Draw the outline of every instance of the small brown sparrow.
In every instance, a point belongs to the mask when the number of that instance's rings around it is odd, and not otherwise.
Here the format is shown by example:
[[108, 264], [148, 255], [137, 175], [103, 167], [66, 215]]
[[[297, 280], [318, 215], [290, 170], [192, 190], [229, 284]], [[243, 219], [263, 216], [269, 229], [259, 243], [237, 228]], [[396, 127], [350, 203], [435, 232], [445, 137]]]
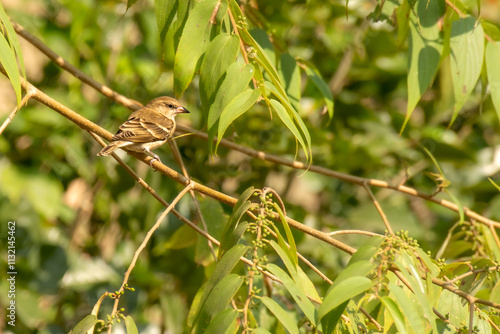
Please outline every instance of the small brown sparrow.
[[[180, 105], [178, 101], [170, 97], [163, 96], [154, 99], [143, 107], [132, 113], [128, 119], [119, 127], [119, 131], [112, 137], [112, 141], [97, 154], [99, 156], [108, 156], [118, 148], [126, 148], [131, 151], [146, 153], [152, 156], [157, 160], [161, 162], [160, 158], [154, 153], [150, 151], [162, 145], [173, 136], [176, 126], [175, 117], [180, 113], [190, 113], [187, 109]], [[155, 160], [153, 159], [150, 164]]]

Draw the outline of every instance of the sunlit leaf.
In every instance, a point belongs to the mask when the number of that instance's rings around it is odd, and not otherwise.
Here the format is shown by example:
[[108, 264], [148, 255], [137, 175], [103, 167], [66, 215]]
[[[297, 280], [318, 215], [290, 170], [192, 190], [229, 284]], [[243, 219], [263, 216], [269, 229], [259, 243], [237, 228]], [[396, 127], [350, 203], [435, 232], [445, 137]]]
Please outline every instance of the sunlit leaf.
[[486, 48], [485, 60], [486, 64], [489, 87], [494, 108], [500, 121], [500, 65], [500, 42], [495, 42], [489, 41]]
[[176, 8], [178, 5], [178, 0], [154, 0], [155, 13], [158, 29], [160, 36], [161, 45], [163, 46], [167, 32], [177, 12]]
[[400, 130], [403, 131], [414, 109], [422, 95], [431, 83], [437, 71], [443, 47], [443, 40], [440, 25], [440, 21], [445, 9], [444, 5], [439, 1], [431, 1], [419, 0], [417, 6], [416, 10], [418, 17], [412, 14], [409, 24], [410, 34], [408, 56], [408, 75], [407, 79], [408, 95], [407, 111], [404, 124]]
[[176, 96], [181, 96], [191, 81], [193, 77], [198, 61], [204, 52], [210, 41], [210, 31], [212, 26], [210, 19], [215, 8], [217, 0], [204, 0], [197, 3], [193, 9], [189, 14], [188, 18], [183, 30], [175, 56], [174, 69], [174, 88]]
[[299, 330], [294, 319], [277, 303], [272, 299], [266, 296], [261, 298], [262, 303], [268, 308], [286, 329], [290, 334], [298, 334]]
[[450, 125], [453, 123], [478, 81], [483, 63], [484, 51], [484, 35], [482, 26], [478, 24], [476, 18], [468, 16], [452, 22], [450, 44], [451, 52], [450, 56], [451, 62], [451, 69], [454, 89], [455, 103], [453, 114]]
[[253, 65], [240, 62], [235, 62], [228, 67], [225, 78], [216, 94], [214, 102], [211, 104], [207, 121], [208, 133], [209, 137], [208, 141], [210, 152], [213, 152], [213, 139], [218, 129], [218, 125], [219, 119], [223, 111], [234, 98], [235, 97], [246, 89], [252, 77], [254, 69]]
[[335, 287], [328, 292], [325, 297], [323, 302], [318, 311], [318, 320], [319, 320], [335, 308], [343, 303], [365, 291], [372, 286], [372, 282], [366, 277], [355, 276], [346, 279], [341, 282]]
[[300, 308], [311, 322], [311, 323], [315, 325], [316, 315], [316, 309], [303, 290], [295, 283], [291, 277], [286, 274], [287, 273], [274, 264], [271, 263], [266, 266], [267, 270], [279, 278], [287, 290]]
[[207, 112], [214, 99], [214, 95], [219, 89], [222, 83], [222, 80], [225, 73], [230, 64], [234, 63], [238, 52], [240, 38], [236, 35], [231, 35], [223, 33], [214, 38], [210, 43], [206, 50], [200, 70], [200, 87], [199, 92], [202, 105]]
[[83, 319], [73, 328], [72, 333], [73, 334], [86, 334], [97, 322], [98, 321], [96, 316], [94, 315], [88, 315]]
[[249, 89], [242, 92], [235, 96], [231, 102], [226, 106], [222, 112], [220, 117], [217, 135], [218, 135], [215, 151], [217, 151], [217, 147], [222, 139], [225, 132], [228, 126], [237, 118], [247, 111], [251, 107], [256, 103], [260, 96], [260, 90], [255, 90]]
[[227, 309], [220, 312], [215, 316], [210, 324], [205, 331], [204, 334], [215, 334], [236, 333], [238, 326], [237, 319], [239, 312], [233, 309]]
[[138, 330], [136, 325], [135, 322], [131, 316], [127, 316], [125, 319], [125, 323], [127, 332], [127, 334], [138, 334]]

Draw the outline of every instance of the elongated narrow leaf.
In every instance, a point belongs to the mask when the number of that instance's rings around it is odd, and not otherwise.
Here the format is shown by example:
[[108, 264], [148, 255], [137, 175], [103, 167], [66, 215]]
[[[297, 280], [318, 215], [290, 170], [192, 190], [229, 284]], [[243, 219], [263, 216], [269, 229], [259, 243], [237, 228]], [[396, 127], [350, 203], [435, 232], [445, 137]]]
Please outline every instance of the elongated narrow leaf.
[[225, 277], [229, 274], [247, 250], [246, 246], [239, 244], [227, 251], [217, 264], [216, 267], [204, 287], [204, 290], [199, 303], [201, 309], [206, 301], [208, 296], [212, 291], [215, 285], [217, 284]]
[[[4, 35], [2, 38], [6, 36], [6, 41], [8, 41], [9, 47], [5, 50], [10, 50], [12, 60], [5, 60], [9, 63], [13, 61], [16, 65], [12, 67], [12, 64], [8, 65], [11, 68], [7, 69], [4, 63], [4, 57], [10, 57], [0, 54], [0, 61], [6, 69], [7, 73], [15, 91], [17, 100], [18, 107], [20, 107], [21, 95], [21, 87], [19, 77], [18, 67], [21, 71], [22, 75], [26, 80], [26, 75], [25, 70], [23, 56], [18, 38], [16, 33], [9, 18], [4, 9], [2, 4], [0, 2], [0, 24], [3, 24], [4, 28], [5, 28]], [[14, 75], [14, 69], [15, 71], [16, 78], [10, 77]], [[4, 46], [0, 46], [0, 49], [4, 50]]]
[[204, 333], [209, 324], [216, 314], [224, 310], [243, 283], [244, 278], [235, 274], [231, 274], [221, 279], [210, 293], [202, 307], [195, 322], [196, 333]]
[[314, 83], [321, 93], [324, 99], [328, 112], [330, 119], [332, 119], [334, 114], [334, 103], [333, 96], [329, 87], [326, 82], [325, 82], [317, 71], [306, 64], [304, 64], [305, 71], [309, 79]]
[[386, 296], [385, 296], [381, 298], [381, 301], [391, 316], [398, 331], [398, 333], [405, 334], [407, 333], [406, 330], [405, 318], [399, 309], [394, 300]]
[[349, 303], [349, 300], [348, 300], [336, 307], [331, 311], [324, 315], [321, 320], [321, 326], [324, 333], [334, 333], [338, 323], [345, 309]]
[[437, 71], [443, 49], [443, 39], [440, 25], [440, 21], [445, 10], [444, 4], [439, 1], [431, 1], [419, 0], [416, 6], [416, 12], [418, 16], [411, 15], [411, 19], [409, 24], [410, 32], [408, 56], [408, 73], [407, 82], [408, 96], [407, 111], [404, 124], [400, 130], [403, 131], [413, 111], [422, 95], [430, 85]]
[[418, 302], [419, 307], [433, 330], [433, 332], [437, 332], [436, 318], [437, 318], [433, 311], [432, 307], [432, 303], [426, 293], [427, 292], [426, 283], [425, 281], [421, 279], [420, 274], [416, 267], [417, 265], [409, 255], [405, 253], [402, 253], [402, 256], [406, 263], [404, 265], [399, 261], [395, 263], [401, 272], [401, 274], [405, 277], [407, 282], [409, 282], [415, 296]]
[[453, 114], [450, 125], [453, 123], [478, 81], [483, 63], [484, 51], [484, 34], [482, 26], [476, 23], [476, 17], [468, 16], [452, 22], [450, 43], [451, 53], [451, 65], [453, 85], [454, 86], [455, 104]]
[[488, 81], [489, 86], [491, 95], [492, 102], [497, 114], [500, 121], [500, 62], [500, 42], [495, 42], [489, 41], [486, 48], [485, 60], [486, 64]]
[[232, 333], [236, 333], [238, 325], [236, 321], [239, 313], [233, 309], [225, 309], [216, 315], [213, 320], [207, 328], [204, 333], [207, 334], [219, 334]]
[[208, 141], [210, 152], [213, 153], [213, 139], [216, 133], [220, 116], [222, 112], [233, 99], [237, 95], [245, 90], [246, 90], [254, 72], [254, 67], [250, 64], [245, 65], [243, 62], [235, 62], [229, 66], [226, 72], [226, 75], [222, 84], [217, 92], [213, 103], [210, 108], [207, 121], [208, 133], [209, 138]]
[[19, 73], [17, 68], [17, 64], [15, 56], [12, 50], [6, 40], [3, 34], [0, 33], [0, 62], [4, 68], [6, 72], [15, 91], [18, 103], [19, 105], [21, 98], [21, 85]]
[[296, 324], [296, 322], [280, 305], [270, 298], [265, 295], [261, 300], [264, 305], [269, 309], [285, 328], [290, 334], [298, 334], [299, 330]]
[[284, 248], [282, 247], [277, 243], [273, 240], [271, 240], [270, 244], [276, 252], [283, 262], [288, 271], [295, 282], [298, 282], [298, 279], [297, 266], [293, 263], [289, 248], [285, 246]]
[[289, 54], [285, 53], [281, 55], [279, 70], [279, 73], [281, 76], [284, 83], [286, 92], [288, 96], [293, 107], [297, 110], [299, 110], [299, 104], [301, 97], [301, 80], [300, 69], [295, 59]]
[[242, 92], [235, 96], [231, 102], [226, 106], [222, 112], [220, 117], [217, 135], [218, 135], [217, 144], [215, 150], [216, 151], [219, 144], [222, 139], [225, 132], [227, 128], [234, 120], [240, 116], [256, 103], [260, 95], [260, 91], [256, 89], [256, 90], [249, 89]]
[[303, 290], [300, 289], [300, 288], [287, 273], [277, 266], [271, 263], [266, 266], [267, 270], [279, 278], [285, 287], [297, 304], [297, 305], [304, 313], [306, 317], [310, 320], [312, 324], [316, 325], [316, 309]]
[[125, 319], [125, 323], [127, 332], [127, 334], [138, 334], [138, 330], [136, 325], [135, 322], [131, 316], [127, 316]]
[[239, 37], [236, 35], [231, 35], [224, 33], [214, 38], [208, 46], [204, 56], [200, 71], [200, 99], [203, 107], [207, 113], [210, 106], [214, 99], [216, 93], [221, 86], [223, 77], [228, 67], [235, 61], [239, 48]]
[[397, 304], [402, 313], [402, 316], [407, 319], [406, 324], [406, 328], [411, 330], [415, 333], [420, 333], [422, 329], [426, 327], [419, 305], [412, 298], [408, 297], [403, 289], [399, 286], [391, 282], [389, 285], [389, 289]]
[[210, 31], [212, 26], [210, 19], [215, 8], [217, 0], [203, 0], [195, 5], [192, 11], [190, 12], [182, 33], [175, 57], [174, 68], [174, 88], [176, 96], [181, 96], [193, 78], [196, 67], [199, 60], [209, 43]]
[[297, 249], [293, 235], [287, 222], [283, 212], [277, 203], [273, 203], [273, 205], [275, 209], [278, 213], [287, 237], [287, 240], [289, 245], [290, 251], [293, 257], [292, 260], [294, 261], [295, 265], [298, 265]]
[[74, 328], [72, 332], [72, 334], [84, 334], [92, 328], [97, 322], [97, 317], [94, 315], [88, 315], [80, 321]]
[[269, 75], [273, 84], [283, 96], [287, 96], [285, 91], [283, 87], [283, 84], [276, 69], [273, 64], [273, 63], [264, 50], [254, 39], [249, 32], [245, 29], [241, 29], [240, 32], [241, 36], [245, 43], [249, 45], [254, 48], [256, 56], [254, 59], [260, 64]]
[[241, 195], [233, 208], [233, 211], [227, 223], [222, 235], [218, 258], [220, 259], [224, 253], [229, 249], [232, 248], [239, 239], [239, 237], [233, 245], [230, 239], [234, 239], [233, 233], [241, 233], [234, 231], [243, 214], [250, 208], [251, 204], [248, 200], [254, 193], [254, 187], [249, 187]]
[[163, 51], [163, 45], [165, 40], [166, 34], [176, 14], [176, 8], [178, 5], [178, 0], [154, 0], [155, 13], [159, 34], [160, 32], [160, 39]]
[[[311, 146], [311, 138], [307, 128], [301, 117], [299, 116], [297, 111], [293, 107], [287, 97], [282, 95], [278, 89], [269, 81], [265, 81], [264, 84], [265, 88], [271, 92], [272, 94], [276, 96], [281, 103], [288, 114], [290, 119], [294, 120], [298, 126], [299, 132], [302, 136], [304, 141], [307, 145], [307, 149], [303, 149], [307, 159], [311, 161], [312, 157], [309, 153], [312, 151]], [[272, 102], [269, 98], [267, 101], [272, 105]], [[299, 138], [296, 139], [299, 140]]]
[[358, 277], [351, 277], [345, 280], [340, 283], [335, 287], [329, 291], [324, 300], [318, 311], [318, 320], [319, 320], [328, 313], [336, 307], [340, 305], [346, 301], [360, 294], [367, 290], [372, 286], [372, 282], [368, 278], [364, 277], [356, 276]]
[[235, 245], [231, 243], [232, 235], [236, 228], [238, 223], [243, 215], [251, 206], [251, 202], [246, 202], [240, 206], [236, 213], [233, 214], [228, 221], [222, 235], [221, 242], [219, 250], [219, 258], [222, 257], [225, 252], [229, 249]]
[[286, 110], [284, 106], [278, 101], [274, 99], [270, 99], [271, 105], [278, 115], [281, 120], [285, 125], [292, 133], [296, 139], [302, 147], [307, 157], [309, 152], [308, 145], [306, 144], [302, 135], [297, 128], [289, 114]]

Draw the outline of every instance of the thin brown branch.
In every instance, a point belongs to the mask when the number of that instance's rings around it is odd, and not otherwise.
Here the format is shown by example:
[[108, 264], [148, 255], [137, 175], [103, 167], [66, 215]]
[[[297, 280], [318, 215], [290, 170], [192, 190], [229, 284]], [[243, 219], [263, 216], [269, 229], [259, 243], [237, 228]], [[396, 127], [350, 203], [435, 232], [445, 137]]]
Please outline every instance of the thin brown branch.
[[371, 190], [367, 185], [366, 183], [362, 185], [365, 188], [369, 195], [373, 203], [381, 217], [387, 230], [389, 234], [394, 235], [394, 233], [390, 224], [388, 221], [387, 217], [384, 212], [382, 208], [377, 200]]
[[366, 235], [371, 237], [376, 236], [381, 236], [381, 237], [385, 236], [377, 233], [361, 230], [338, 230], [340, 231], [335, 231], [328, 233], [328, 235], [333, 236], [349, 234], [355, 234]]

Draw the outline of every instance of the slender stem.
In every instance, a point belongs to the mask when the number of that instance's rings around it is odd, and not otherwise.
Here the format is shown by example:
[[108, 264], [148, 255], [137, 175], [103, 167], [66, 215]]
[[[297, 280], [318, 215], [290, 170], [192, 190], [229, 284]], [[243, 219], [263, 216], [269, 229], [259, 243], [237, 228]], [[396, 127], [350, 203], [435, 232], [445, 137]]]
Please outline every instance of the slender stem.
[[394, 235], [394, 233], [390, 224], [388, 221], [387, 217], [384, 212], [382, 208], [377, 200], [371, 190], [367, 185], [366, 183], [362, 185], [367, 191], [374, 204], [384, 223], [389, 234]]

